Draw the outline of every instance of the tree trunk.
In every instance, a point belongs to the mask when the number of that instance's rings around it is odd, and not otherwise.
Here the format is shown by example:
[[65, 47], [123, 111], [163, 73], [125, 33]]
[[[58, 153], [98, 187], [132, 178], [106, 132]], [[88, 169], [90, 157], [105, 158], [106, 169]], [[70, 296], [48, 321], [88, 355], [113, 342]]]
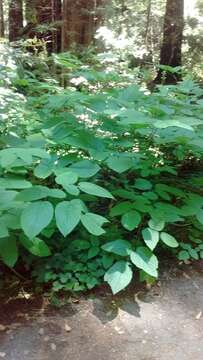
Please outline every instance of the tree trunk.
[[59, 25], [60, 20], [61, 22], [61, 0], [37, 0], [36, 15], [37, 13], [36, 19], [38, 24], [42, 25], [46, 27], [45, 30], [42, 34], [42, 38], [47, 42], [47, 49], [49, 53], [55, 52], [59, 52], [61, 49], [61, 24]]
[[10, 41], [14, 41], [18, 40], [21, 34], [23, 27], [23, 11], [22, 0], [11, 0], [9, 6], [9, 39]]
[[61, 21], [61, 0], [26, 0], [26, 18], [27, 24], [24, 30], [24, 34], [28, 37], [33, 38], [35, 35], [38, 39], [45, 40], [48, 53], [59, 52], [61, 48], [61, 24], [58, 23]]
[[[164, 22], [163, 37], [163, 41], [160, 54], [160, 65], [167, 65], [173, 67], [177, 67], [182, 65], [181, 58], [181, 53], [183, 33], [184, 23], [184, 0], [167, 0], [166, 7], [165, 17]], [[177, 81], [181, 80], [181, 74], [166, 72], [162, 69], [160, 69], [154, 82], [155, 83], [175, 84]]]
[[62, 51], [69, 49], [73, 44], [86, 47], [90, 45], [93, 40], [95, 32], [102, 18], [101, 14], [101, 10], [102, 0], [63, 0], [63, 10], [62, 41]]
[[44, 40], [46, 43], [46, 45], [48, 53], [52, 53], [52, 31], [50, 30], [50, 26], [52, 22], [52, 1], [48, 0], [36, 0], [36, 25], [40, 25], [42, 26], [41, 30], [36, 33], [37, 37]]
[[0, 37], [4, 37], [4, 20], [3, 5], [3, 0], [0, 0]]
[[54, 29], [52, 32], [52, 51], [57, 53], [61, 51], [61, 35], [62, 17], [62, 7], [61, 0], [52, 0], [52, 21], [54, 24]]

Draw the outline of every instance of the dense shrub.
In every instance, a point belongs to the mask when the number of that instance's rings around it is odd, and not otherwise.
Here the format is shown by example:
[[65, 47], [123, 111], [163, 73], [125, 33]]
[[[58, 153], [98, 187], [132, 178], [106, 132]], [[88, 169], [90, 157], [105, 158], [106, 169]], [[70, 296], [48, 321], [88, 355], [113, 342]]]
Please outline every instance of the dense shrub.
[[[201, 239], [203, 227], [203, 180], [202, 163], [203, 141], [203, 91], [191, 80], [186, 80], [175, 86], [161, 86], [152, 94], [132, 84], [121, 87], [122, 80], [115, 74], [80, 68], [77, 73], [68, 75], [72, 85], [65, 89], [59, 86], [55, 80], [41, 81], [25, 72], [20, 78], [17, 71], [9, 81], [9, 88], [15, 98], [9, 102], [11, 115], [9, 120], [2, 115], [2, 127], [0, 159], [0, 252], [2, 260], [12, 268], [20, 257], [34, 268], [33, 273], [39, 281], [46, 282], [52, 281], [54, 290], [66, 289], [71, 290], [79, 290], [90, 289], [104, 280], [109, 283], [114, 294], [126, 287], [131, 281], [134, 270], [139, 270], [141, 280], [152, 281], [158, 276], [158, 254], [168, 247], [182, 260], [203, 258], [203, 243]], [[5, 85], [5, 78], [2, 71], [2, 90]], [[82, 84], [78, 91], [78, 78]], [[37, 256], [43, 259], [37, 261]]]

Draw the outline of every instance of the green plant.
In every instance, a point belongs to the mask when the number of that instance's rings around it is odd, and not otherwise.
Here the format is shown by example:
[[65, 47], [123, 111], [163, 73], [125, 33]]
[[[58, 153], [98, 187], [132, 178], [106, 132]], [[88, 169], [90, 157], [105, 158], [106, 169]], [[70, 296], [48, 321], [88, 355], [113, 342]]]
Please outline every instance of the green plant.
[[178, 258], [180, 261], [195, 260], [203, 259], [203, 243], [201, 239], [201, 231], [196, 229], [192, 231], [190, 236], [189, 237], [190, 243], [188, 242], [180, 242], [180, 249], [181, 249], [178, 254]]
[[[181, 236], [176, 234], [176, 228], [190, 228], [190, 235], [203, 230], [202, 161], [203, 119], [202, 114], [202, 91], [198, 85], [188, 79], [176, 86], [160, 87], [154, 94], [147, 94], [134, 85], [113, 88], [109, 79], [103, 74], [104, 84], [95, 86], [95, 81], [102, 82], [101, 72], [97, 78], [95, 69], [91, 77], [87, 77], [88, 86], [81, 90], [71, 87], [64, 89], [58, 85], [35, 79], [34, 83], [36, 96], [33, 91], [33, 83], [27, 74], [25, 91], [26, 101], [23, 106], [23, 118], [13, 132], [13, 121], [12, 117], [6, 133], [1, 135], [0, 168], [0, 254], [3, 261], [9, 266], [14, 266], [18, 258], [25, 250], [37, 257], [43, 257], [40, 267], [35, 268], [44, 270], [34, 270], [35, 276], [44, 281], [53, 281], [54, 290], [66, 289], [77, 290], [89, 289], [105, 280], [109, 283], [115, 294], [130, 283], [135, 269], [139, 270], [141, 280], [151, 281], [158, 276], [158, 253], [166, 248], [183, 248]], [[19, 77], [12, 79], [13, 87], [19, 86]], [[10, 104], [16, 109], [15, 102]], [[198, 251], [202, 249], [198, 244]]]
[[52, 257], [38, 264], [33, 272], [33, 276], [36, 277], [37, 281], [41, 283], [52, 283], [52, 288], [54, 292], [62, 290], [77, 291], [89, 290], [103, 282], [103, 277], [107, 268], [111, 266], [114, 260], [112, 256], [105, 254], [101, 249], [99, 239], [91, 235], [87, 240], [73, 240], [68, 244], [63, 244], [63, 251], [60, 247], [60, 252], [57, 251]]

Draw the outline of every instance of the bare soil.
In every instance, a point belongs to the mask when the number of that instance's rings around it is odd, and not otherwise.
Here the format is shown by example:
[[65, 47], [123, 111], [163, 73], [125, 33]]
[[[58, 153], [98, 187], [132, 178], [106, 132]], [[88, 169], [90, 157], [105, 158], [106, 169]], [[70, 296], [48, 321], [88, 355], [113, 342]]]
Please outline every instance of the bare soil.
[[122, 292], [119, 296], [113, 297], [108, 289], [102, 289], [82, 297], [78, 301], [74, 298], [69, 298], [66, 305], [60, 308], [51, 307], [47, 298], [27, 293], [20, 294], [15, 298], [8, 299], [1, 304], [0, 311], [0, 359], [13, 360], [203, 360], [203, 276], [202, 269], [186, 268], [188, 269], [176, 270], [172, 269], [162, 273], [161, 278], [157, 285], [148, 290], [144, 290], [139, 286], [134, 285], [127, 291]]

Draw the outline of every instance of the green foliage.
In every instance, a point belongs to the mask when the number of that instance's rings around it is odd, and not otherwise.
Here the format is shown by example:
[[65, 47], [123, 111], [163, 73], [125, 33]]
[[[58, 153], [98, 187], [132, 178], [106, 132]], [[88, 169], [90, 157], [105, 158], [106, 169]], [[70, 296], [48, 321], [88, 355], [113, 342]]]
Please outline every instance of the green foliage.
[[[94, 237], [87, 240], [75, 240], [64, 243], [60, 242], [60, 251], [55, 248], [55, 254], [48, 258], [40, 262], [35, 266], [35, 270], [33, 271], [33, 275], [39, 283], [51, 283], [53, 291], [57, 292], [61, 290], [76, 291], [81, 291], [91, 289], [97, 285], [101, 284], [107, 268], [113, 263], [101, 253], [98, 239]], [[55, 239], [53, 242], [56, 244]]]
[[54, 211], [51, 203], [47, 201], [38, 201], [27, 205], [23, 210], [21, 216], [21, 227], [25, 234], [28, 238], [32, 239], [42, 232], [42, 230], [48, 226], [51, 221], [52, 220]]
[[[201, 238], [190, 236], [190, 243], [182, 242], [179, 244], [181, 249], [178, 254], [178, 258], [180, 261], [195, 260], [203, 259], [203, 245], [202, 240], [199, 239]], [[195, 235], [197, 236], [200, 235], [201, 237], [201, 231], [195, 231]]]
[[134, 210], [128, 212], [123, 215], [122, 214], [121, 222], [124, 228], [130, 231], [134, 230], [140, 223], [141, 221], [141, 215], [137, 212]]
[[159, 241], [159, 232], [156, 230], [155, 230], [148, 228], [146, 228], [142, 230], [142, 233], [143, 239], [146, 245], [152, 250], [154, 250]]
[[81, 218], [81, 213], [82, 211], [80, 201], [76, 200], [73, 200], [69, 201], [64, 201], [57, 204], [55, 210], [56, 221], [56, 225], [64, 237], [65, 237], [73, 231], [73, 230], [78, 224]]
[[[160, 49], [162, 42], [162, 35], [166, 1], [158, 0], [154, 2], [147, 0], [139, 1], [125, 0], [125, 3], [121, 0], [112, 0], [111, 2], [107, 2], [106, 6], [104, 26], [98, 29], [97, 37], [105, 43], [105, 52], [100, 55], [101, 62], [111, 69], [116, 69], [117, 72], [125, 72], [129, 79], [136, 75], [139, 82], [149, 82], [155, 77], [154, 68], [159, 63]], [[203, 51], [202, 9], [202, 0], [185, 3], [184, 20], [184, 40], [182, 48], [182, 57], [184, 68], [183, 70], [187, 69], [187, 73], [192, 74], [197, 79], [202, 82], [203, 75], [202, 58]], [[172, 68], [166, 65], [160, 65], [165, 72], [169, 71], [176, 72], [180, 71], [180, 67]]]
[[102, 246], [102, 249], [105, 251], [118, 255], [123, 256], [127, 256], [129, 255], [132, 248], [130, 242], [129, 242], [125, 240], [114, 240], [110, 242], [109, 242]]
[[[14, 266], [19, 258], [29, 259], [35, 268], [33, 273], [38, 281], [52, 283], [54, 292], [62, 289], [77, 291], [90, 289], [105, 280], [111, 287], [114, 294], [129, 285], [135, 270], [140, 271], [140, 279], [151, 282], [158, 276], [158, 254], [166, 249], [178, 254], [180, 260], [202, 257], [202, 242], [195, 246], [191, 242], [200, 238], [203, 228], [202, 163], [203, 143], [202, 90], [196, 83], [187, 80], [175, 86], [161, 86], [152, 94], [145, 92], [135, 85], [121, 86], [121, 78], [115, 88], [103, 75], [104, 81], [99, 77], [102, 87], [95, 85], [95, 69], [92, 78], [88, 77], [86, 85], [80, 91], [72, 86], [64, 89], [50, 81], [45, 82], [25, 76], [27, 87], [24, 93], [26, 98], [17, 128], [12, 115], [0, 137], [0, 257], [9, 266]], [[19, 79], [16, 74], [10, 85], [16, 94], [19, 89]], [[17, 119], [16, 102], [10, 102]]]
[[128, 262], [121, 260], [115, 263], [106, 273], [104, 277], [104, 279], [111, 287], [113, 294], [117, 293], [123, 289], [129, 284], [131, 280], [133, 275], [132, 270], [128, 263]]
[[136, 250], [131, 252], [130, 257], [133, 264], [139, 269], [140, 269], [152, 277], [157, 277], [158, 273], [157, 274], [158, 262], [157, 257], [146, 247], [138, 247]]

